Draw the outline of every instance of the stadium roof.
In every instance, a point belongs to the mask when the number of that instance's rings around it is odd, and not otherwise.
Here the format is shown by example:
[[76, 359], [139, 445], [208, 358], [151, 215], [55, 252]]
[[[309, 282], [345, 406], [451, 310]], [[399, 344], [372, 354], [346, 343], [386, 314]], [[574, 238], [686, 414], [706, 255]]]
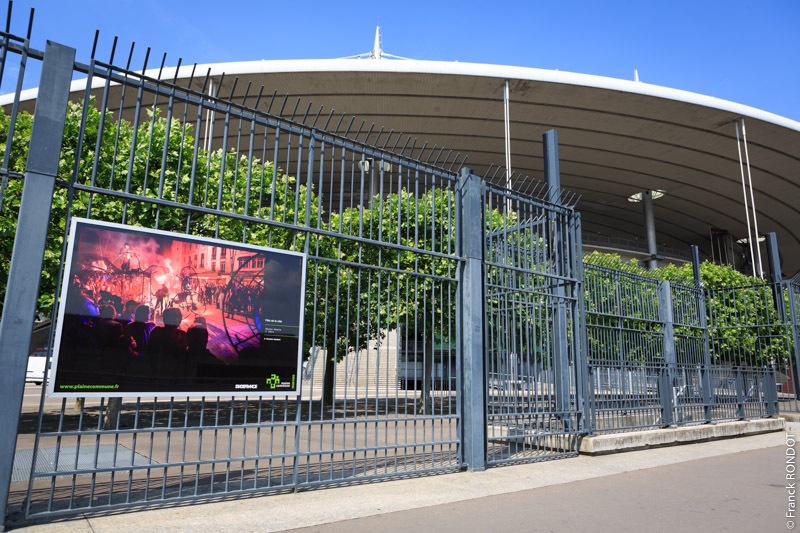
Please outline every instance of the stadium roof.
[[[510, 66], [409, 60], [335, 59], [238, 62], [196, 66], [192, 87], [200, 91], [207, 70], [225, 98], [238, 78], [232, 100], [241, 102], [248, 84], [310, 102], [365, 120], [387, 131], [394, 130], [469, 157], [466, 165], [482, 176], [490, 165], [504, 162], [503, 86], [510, 83], [511, 166], [516, 176], [543, 177], [542, 134], [551, 127], [558, 130], [562, 186], [580, 195], [585, 243], [644, 250], [644, 227], [641, 204], [628, 202], [628, 197], [643, 190], [664, 190], [666, 196], [654, 202], [658, 244], [668, 251], [686, 252], [695, 243], [709, 257], [711, 228], [726, 230], [737, 239], [747, 236], [741, 172], [735, 123], [745, 119], [748, 153], [760, 233], [777, 232], [785, 276], [800, 272], [800, 123], [758, 109], [699, 94], [639, 82], [565, 72]], [[177, 74], [178, 85], [185, 85], [193, 68], [183, 66]], [[37, 91], [33, 89], [22, 93], [30, 108]], [[160, 79], [173, 80], [175, 69], [164, 69]], [[73, 91], [83, 90], [86, 81], [73, 81]], [[248, 104], [254, 104], [256, 90], [250, 89]], [[294, 106], [289, 104], [283, 112], [288, 116]]]

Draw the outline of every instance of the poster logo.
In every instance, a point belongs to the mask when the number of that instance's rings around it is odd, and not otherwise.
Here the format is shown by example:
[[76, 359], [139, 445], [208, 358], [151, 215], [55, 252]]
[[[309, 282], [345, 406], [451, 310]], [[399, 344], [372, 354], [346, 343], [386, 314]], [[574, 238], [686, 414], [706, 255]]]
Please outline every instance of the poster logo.
[[274, 390], [280, 383], [280, 379], [278, 375], [277, 374], [273, 374], [268, 378], [266, 379], [266, 383], [270, 388]]

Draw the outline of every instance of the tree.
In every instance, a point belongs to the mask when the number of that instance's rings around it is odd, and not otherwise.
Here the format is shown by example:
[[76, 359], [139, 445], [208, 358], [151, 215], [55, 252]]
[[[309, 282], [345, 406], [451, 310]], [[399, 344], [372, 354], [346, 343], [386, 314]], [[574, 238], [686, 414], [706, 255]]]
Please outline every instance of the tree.
[[[316, 198], [292, 177], [281, 173], [272, 163], [221, 150], [207, 151], [197, 148], [190, 124], [162, 118], [158, 109], [147, 110], [149, 118], [136, 128], [127, 120], [115, 118], [111, 111], [98, 109], [91, 98], [84, 112], [83, 102], [70, 102], [67, 110], [58, 173], [61, 183], [54, 192], [37, 309], [40, 315], [52, 315], [67, 215], [84, 216], [97, 220], [126, 223], [132, 225], [216, 237], [232, 241], [243, 241], [289, 250], [303, 250], [307, 236], [304, 232], [268, 224], [272, 220], [288, 221], [297, 226], [316, 225], [322, 213]], [[11, 257], [22, 190], [23, 180], [12, 179], [4, 192], [0, 221], [0, 249], [6, 258]], [[24, 112], [17, 114], [8, 167], [13, 172], [23, 173], [27, 160], [33, 116]], [[264, 222], [249, 225], [238, 219], [193, 212], [191, 208], [157, 205], [156, 198], [261, 218]], [[120, 405], [118, 397], [109, 400], [103, 427], [113, 426]], [[0, 302], [4, 301], [9, 264], [0, 262]], [[0, 130], [9, 131], [10, 117], [0, 108]], [[78, 191], [63, 182], [94, 187], [96, 192]], [[131, 193], [135, 199], [123, 199], [113, 193]], [[4, 142], [0, 147], [0, 159], [6, 156]]]
[[[673, 294], [694, 286], [692, 266], [690, 262], [681, 266], [669, 265], [653, 270], [644, 270], [632, 262], [625, 262], [617, 254], [604, 254], [596, 251], [584, 257], [585, 273], [585, 291], [590, 357], [596, 359], [613, 359], [645, 362], [656, 347], [650, 349], [640, 342], [625, 343], [600, 334], [601, 330], [620, 332], [637, 330], [646, 336], [648, 332], [660, 334], [660, 325], [653, 321], [652, 311], [657, 308], [657, 290], [654, 281], [667, 280], [673, 284]], [[762, 280], [742, 274], [731, 267], [706, 261], [701, 264], [700, 271], [702, 288], [705, 292], [705, 312], [708, 319], [712, 361], [729, 364], [764, 365], [787, 356], [791, 341], [779, 319], [772, 288]], [[699, 326], [684, 324], [675, 326], [676, 336], [686, 338], [699, 336]]]
[[[303, 250], [305, 241], [304, 233], [267, 224], [270, 220], [290, 221], [298, 225], [316, 225], [322, 212], [316, 199], [311, 192], [310, 211], [306, 212], [308, 190], [291, 176], [276, 172], [273, 164], [231, 152], [196, 150], [191, 125], [159, 117], [159, 109], [147, 110], [151, 119], [138, 127], [134, 146], [134, 129], [130, 122], [115, 118], [111, 111], [100, 112], [91, 99], [84, 120], [82, 102], [68, 104], [58, 177], [63, 181], [92, 186], [105, 190], [94, 194], [83, 191], [72, 194], [68, 187], [57, 187], [52, 203], [51, 222], [40, 289], [38, 312], [48, 316], [52, 311], [67, 213], [112, 222], [124, 221], [131, 225], [183, 232], [189, 227], [191, 233], [234, 241], [244, 241], [289, 250]], [[11, 255], [23, 180], [11, 180], [4, 196], [0, 220], [0, 234], [6, 237], [0, 242], [5, 258]], [[32, 116], [24, 111], [17, 116], [9, 166], [10, 171], [24, 172], [29, 145]], [[237, 219], [194, 213], [183, 207], [160, 207], [148, 199], [161, 199], [263, 218], [265, 223], [248, 225]], [[123, 200], [112, 193], [127, 192], [138, 196], [137, 200]], [[0, 279], [7, 279], [9, 263], [0, 264]], [[0, 125], [8, 130], [9, 116], [0, 111]], [[82, 120], [84, 125], [81, 154], [77, 154]], [[0, 301], [5, 296], [4, 282], [0, 287]], [[195, 164], [195, 183], [192, 187], [193, 160]], [[5, 145], [0, 147], [0, 158], [4, 157]], [[165, 140], [168, 148], [164, 157]]]
[[309, 293], [315, 305], [306, 308], [306, 329], [314, 331], [314, 337], [306, 338], [307, 348], [318, 347], [326, 352], [323, 392], [323, 404], [333, 406], [334, 366], [348, 354], [364, 350], [371, 340], [380, 341], [388, 330], [398, 330], [402, 337], [421, 342], [425, 356], [423, 394], [418, 408], [429, 412], [431, 404], [433, 345], [437, 337], [447, 344], [455, 335], [455, 284], [438, 278], [455, 276], [456, 263], [451, 259], [423, 253], [428, 250], [454, 254], [453, 215], [454, 199], [449, 191], [435, 188], [418, 197], [402, 189], [385, 197], [375, 196], [366, 205], [353, 207], [331, 215], [327, 228], [338, 236], [313, 238], [311, 247], [317, 257], [309, 262]]

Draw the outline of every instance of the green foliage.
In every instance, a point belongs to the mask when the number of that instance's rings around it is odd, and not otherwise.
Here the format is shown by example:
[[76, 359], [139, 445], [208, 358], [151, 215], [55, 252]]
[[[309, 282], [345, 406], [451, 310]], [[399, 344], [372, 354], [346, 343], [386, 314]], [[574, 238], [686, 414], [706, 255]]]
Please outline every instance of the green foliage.
[[[324, 348], [332, 362], [364, 348], [387, 330], [398, 329], [407, 337], [448, 344], [455, 330], [455, 198], [449, 189], [435, 188], [417, 196], [404, 189], [324, 218], [318, 197], [269, 162], [222, 150], [208, 152], [198, 147], [190, 124], [167, 120], [152, 109], [138, 127], [89, 101], [85, 116], [82, 103], [69, 103], [58, 173], [62, 181], [95, 188], [89, 192], [58, 186], [53, 201], [37, 311], [47, 316], [51, 312], [68, 214], [102, 220], [242, 241], [285, 249], [309, 251], [306, 303], [306, 354], [313, 345]], [[661, 327], [657, 315], [657, 281], [668, 280], [676, 287], [693, 290], [691, 265], [667, 266], [649, 272], [613, 254], [592, 253], [584, 257], [586, 307], [590, 330], [589, 346], [592, 357], [638, 362], [653, 361], [658, 355]], [[706, 311], [711, 319], [712, 356], [719, 361], [754, 364], [784, 358], [789, 350], [787, 337], [778, 317], [772, 288], [731, 268], [706, 262], [701, 265], [701, 281], [707, 292]], [[518, 215], [487, 208], [485, 218], [498, 247], [490, 247], [490, 261], [503, 264], [506, 249], [529, 263], [512, 265], [531, 271], [514, 282], [534, 294], [540, 275], [548, 273], [547, 248], [534, 228], [519, 227]], [[11, 258], [23, 180], [11, 178], [4, 196], [0, 219], [0, 245], [4, 258]], [[33, 116], [24, 112], [17, 115], [9, 162], [10, 171], [24, 173]], [[0, 262], [0, 302], [4, 297], [9, 261]], [[522, 333], [532, 318], [520, 309], [515, 323]], [[9, 131], [9, 117], [0, 108], [0, 131]], [[545, 296], [539, 293], [526, 303], [530, 308], [543, 305]], [[676, 328], [677, 335], [694, 336], [690, 323]], [[320, 233], [282, 227], [283, 223], [296, 227], [309, 226]], [[202, 208], [225, 212], [224, 216], [203, 213]], [[490, 294], [487, 305], [499, 304]], [[241, 216], [257, 218], [257, 222], [242, 220]], [[0, 157], [7, 155], [2, 143]]]
[[[83, 104], [71, 102], [68, 107], [58, 173], [61, 180], [98, 188], [96, 192], [80, 191], [71, 196], [69, 187], [57, 187], [51, 210], [51, 222], [40, 289], [38, 312], [46, 316], [51, 313], [68, 211], [73, 216], [89, 216], [94, 219], [181, 232], [188, 230], [194, 234], [272, 246], [283, 249], [303, 250], [306, 236], [299, 232], [263, 223], [249, 223], [231, 216], [221, 217], [187, 210], [183, 204], [224, 211], [233, 215], [243, 215], [301, 225], [316, 225], [321, 214], [316, 198], [310, 198], [310, 210], [306, 211], [307, 187], [297, 184], [295, 178], [276, 172], [272, 163], [247, 158], [232, 151], [225, 154], [220, 150], [209, 152], [196, 148], [191, 125], [183, 125], [176, 119], [169, 121], [159, 116], [159, 110], [148, 111], [149, 120], [144, 121], [136, 128], [124, 119], [117, 120], [111, 111], [100, 112], [92, 98], [83, 120]], [[11, 257], [23, 180], [10, 181], [0, 214], [0, 234], [6, 237], [0, 243], [4, 257]], [[32, 121], [32, 116], [24, 112], [17, 117], [9, 168], [24, 173]], [[0, 281], [7, 279], [9, 262], [0, 263]], [[8, 128], [9, 117], [0, 111], [0, 126]], [[78, 148], [82, 120], [85, 125], [80, 154]], [[5, 295], [5, 282], [0, 287], [0, 301]], [[126, 201], [119, 193], [137, 196]], [[4, 157], [5, 145], [0, 147], [0, 157]], [[192, 187], [193, 164], [195, 179]]]
[[[693, 302], [697, 292], [691, 288], [695, 283], [691, 263], [679, 266], [669, 265], [653, 270], [644, 270], [634, 262], [626, 262], [617, 255], [594, 252], [584, 257], [585, 296], [588, 326], [590, 359], [636, 362], [657, 362], [661, 360], [661, 327], [658, 316], [657, 281], [667, 280], [672, 283], [678, 349], [695, 350], [701, 340], [698, 317]], [[761, 365], [780, 360], [789, 355], [791, 338], [779, 317], [774, 298], [773, 288], [762, 280], [745, 275], [728, 266], [714, 264], [707, 261], [700, 265], [701, 285], [704, 290], [712, 360], [730, 364]], [[678, 353], [678, 361], [694, 359], [691, 355]], [[687, 317], [677, 316], [679, 312], [685, 313]]]
[[763, 280], [745, 275], [730, 268], [706, 261], [701, 264], [701, 280], [706, 291], [706, 305], [709, 319], [712, 353], [712, 357], [735, 364], [764, 365], [780, 361], [792, 354], [792, 339], [780, 316], [776, 305], [774, 287]]
[[376, 196], [368, 205], [345, 209], [343, 213], [333, 213], [321, 228], [339, 236], [312, 237], [311, 252], [312, 258], [309, 262], [309, 297], [317, 305], [307, 310], [306, 329], [315, 324], [321, 337], [307, 339], [308, 347], [315, 345], [325, 347], [336, 361], [351, 351], [364, 349], [370, 340], [378, 339], [387, 330], [410, 331], [421, 337], [448, 335], [455, 328], [455, 283], [431, 276], [454, 277], [456, 265], [454, 259], [424, 254], [420, 250], [454, 253], [453, 231], [448, 230], [453, 220], [453, 197], [449, 191], [432, 190], [417, 198], [404, 189], [382, 198]]

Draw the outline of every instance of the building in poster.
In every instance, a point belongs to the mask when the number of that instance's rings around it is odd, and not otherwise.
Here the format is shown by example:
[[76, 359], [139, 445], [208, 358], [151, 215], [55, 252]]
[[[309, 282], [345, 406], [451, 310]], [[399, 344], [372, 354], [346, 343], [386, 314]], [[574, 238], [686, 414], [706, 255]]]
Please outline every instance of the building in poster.
[[121, 396], [141, 396], [177, 393], [230, 394], [296, 394], [299, 385], [305, 262], [302, 254], [75, 218], [72, 225], [59, 316], [50, 393], [59, 396], [86, 395]]

